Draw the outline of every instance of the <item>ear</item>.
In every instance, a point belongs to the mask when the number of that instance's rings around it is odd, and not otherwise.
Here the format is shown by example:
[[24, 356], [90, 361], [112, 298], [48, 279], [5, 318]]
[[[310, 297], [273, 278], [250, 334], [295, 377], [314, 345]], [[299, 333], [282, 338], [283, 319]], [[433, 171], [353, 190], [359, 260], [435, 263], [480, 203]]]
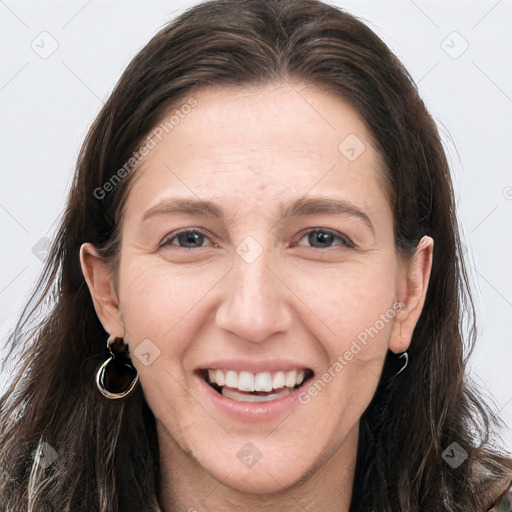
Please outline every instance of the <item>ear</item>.
[[388, 348], [395, 353], [401, 353], [407, 350], [411, 342], [413, 332], [421, 314], [425, 300], [432, 266], [433, 252], [433, 238], [425, 236], [420, 240], [413, 257], [409, 262], [404, 263], [404, 267], [397, 278], [397, 297], [402, 306], [395, 316]]
[[118, 302], [113, 283], [112, 269], [102, 260], [94, 246], [90, 243], [83, 243], [80, 249], [80, 262], [83, 274], [89, 289], [93, 302], [96, 313], [105, 330], [109, 335], [119, 337], [124, 337], [124, 327]]

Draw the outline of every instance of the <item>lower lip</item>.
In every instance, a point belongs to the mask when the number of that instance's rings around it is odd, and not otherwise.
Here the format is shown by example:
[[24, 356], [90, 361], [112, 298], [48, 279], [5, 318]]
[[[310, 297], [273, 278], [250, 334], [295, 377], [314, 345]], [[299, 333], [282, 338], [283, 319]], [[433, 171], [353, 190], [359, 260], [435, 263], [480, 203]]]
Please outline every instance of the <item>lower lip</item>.
[[298, 395], [303, 388], [304, 384], [309, 384], [309, 379], [291, 393], [283, 397], [271, 401], [249, 402], [237, 401], [226, 397], [219, 393], [208, 384], [201, 376], [196, 376], [200, 381], [208, 399], [215, 409], [219, 410], [223, 413], [230, 416], [235, 419], [249, 422], [260, 421], [268, 421], [279, 417], [290, 412], [297, 406], [302, 405], [298, 399]]

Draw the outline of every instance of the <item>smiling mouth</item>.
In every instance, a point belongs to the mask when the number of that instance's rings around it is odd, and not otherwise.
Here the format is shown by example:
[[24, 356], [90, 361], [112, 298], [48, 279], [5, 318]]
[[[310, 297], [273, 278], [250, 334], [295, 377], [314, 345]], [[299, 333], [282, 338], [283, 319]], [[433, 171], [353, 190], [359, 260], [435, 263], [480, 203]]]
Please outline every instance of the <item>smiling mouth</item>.
[[199, 370], [200, 377], [204, 379], [206, 383], [218, 393], [231, 400], [247, 402], [263, 402], [276, 400], [294, 392], [313, 376], [312, 370], [306, 368], [302, 370], [252, 373], [244, 371], [238, 372], [232, 370], [204, 369]]

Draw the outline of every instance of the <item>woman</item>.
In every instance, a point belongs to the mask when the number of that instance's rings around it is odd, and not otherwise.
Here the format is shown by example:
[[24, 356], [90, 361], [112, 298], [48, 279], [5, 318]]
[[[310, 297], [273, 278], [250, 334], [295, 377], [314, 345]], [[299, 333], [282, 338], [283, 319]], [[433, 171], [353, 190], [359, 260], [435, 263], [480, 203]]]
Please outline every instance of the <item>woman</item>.
[[[448, 165], [435, 126], [406, 70], [374, 33], [348, 13], [314, 0], [262, 1], [217, 0], [196, 6], [160, 31], [132, 61], [91, 128], [83, 146], [62, 223], [40, 282], [11, 339], [13, 347], [28, 342], [18, 375], [2, 399], [1, 458], [4, 463], [0, 494], [1, 510], [143, 511], [245, 510], [402, 511], [484, 511], [493, 507], [512, 479], [512, 460], [489, 447], [489, 433], [496, 420], [473, 390], [466, 376], [460, 312], [473, 313], [461, 251]], [[45, 306], [52, 308], [35, 329], [29, 320]]]

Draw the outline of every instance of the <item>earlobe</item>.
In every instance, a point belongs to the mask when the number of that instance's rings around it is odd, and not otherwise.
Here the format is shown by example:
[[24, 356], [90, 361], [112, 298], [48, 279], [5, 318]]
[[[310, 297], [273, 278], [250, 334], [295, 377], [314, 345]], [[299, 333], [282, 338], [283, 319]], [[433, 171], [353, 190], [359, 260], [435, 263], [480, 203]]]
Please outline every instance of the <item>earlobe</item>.
[[397, 285], [397, 297], [402, 306], [395, 317], [389, 344], [389, 349], [393, 352], [398, 354], [407, 350], [411, 342], [413, 332], [420, 317], [424, 305], [429, 282], [433, 259], [433, 246], [434, 242], [432, 238], [428, 236], [424, 236], [419, 242], [414, 255], [410, 262], [406, 266], [403, 276], [401, 276]]
[[117, 297], [112, 282], [113, 277], [110, 267], [102, 260], [94, 246], [90, 243], [83, 243], [80, 249], [80, 263], [83, 274], [91, 295], [96, 313], [106, 332], [113, 336], [120, 337], [124, 337], [124, 329], [121, 317]]

